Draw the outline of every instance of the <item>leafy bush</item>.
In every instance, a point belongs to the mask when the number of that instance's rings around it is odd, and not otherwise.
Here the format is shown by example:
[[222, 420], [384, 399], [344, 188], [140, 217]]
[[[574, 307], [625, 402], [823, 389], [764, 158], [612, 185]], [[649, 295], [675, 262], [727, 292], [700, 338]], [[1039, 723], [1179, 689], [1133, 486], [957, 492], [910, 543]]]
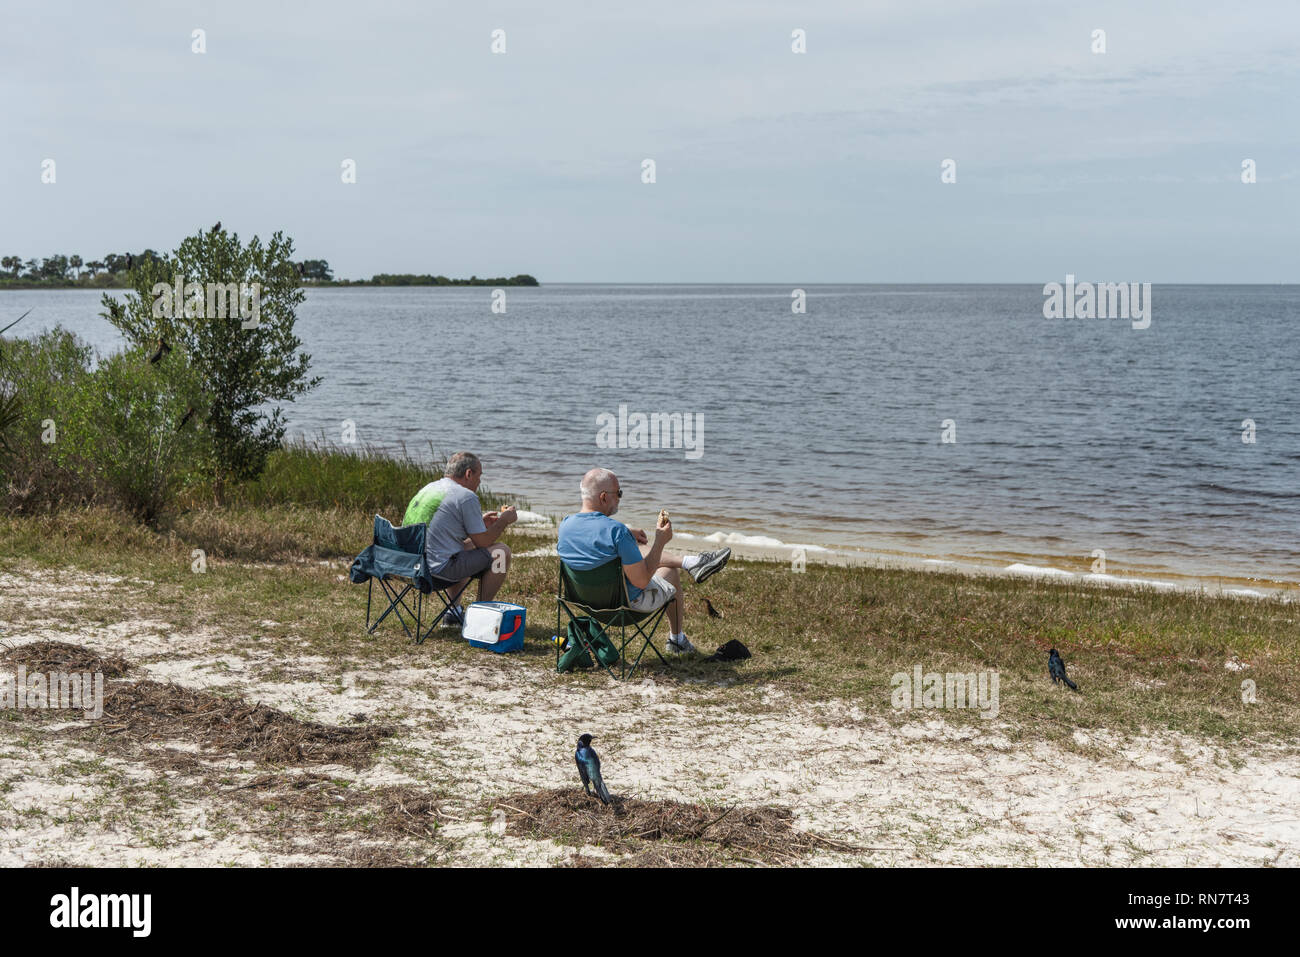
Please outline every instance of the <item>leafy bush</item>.
[[143, 350], [130, 350], [115, 354], [101, 363], [68, 401], [62, 437], [53, 446], [58, 464], [80, 469], [92, 488], [149, 523], [169, 506], [184, 483], [203, 468], [209, 448], [201, 429], [207, 414], [198, 375], [182, 354], [172, 353], [155, 367]]
[[6, 407], [5, 453], [0, 459], [0, 498], [7, 510], [34, 510], [90, 501], [89, 487], [76, 473], [57, 463], [50, 447], [41, 437], [57, 439], [58, 419], [69, 398], [84, 385], [90, 374], [91, 348], [66, 330], [56, 329], [29, 340], [0, 340], [0, 392]]
[[5, 342], [0, 357], [0, 392], [17, 403], [15, 419], [9, 433], [11, 452], [6, 458], [5, 504], [11, 511], [109, 502], [151, 522], [172, 502], [177, 492], [205, 463], [209, 448], [200, 428], [207, 413], [197, 373], [178, 349], [154, 365], [143, 350], [129, 350], [110, 357], [91, 370], [91, 349], [67, 331], [56, 329], [32, 340]]

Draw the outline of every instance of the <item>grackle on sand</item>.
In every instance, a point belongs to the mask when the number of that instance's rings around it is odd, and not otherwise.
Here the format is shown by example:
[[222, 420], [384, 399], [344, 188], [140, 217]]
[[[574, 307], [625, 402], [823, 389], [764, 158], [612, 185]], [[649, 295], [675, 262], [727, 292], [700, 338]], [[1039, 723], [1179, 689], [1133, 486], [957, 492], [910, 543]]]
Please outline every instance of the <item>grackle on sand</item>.
[[590, 794], [593, 786], [598, 798], [605, 804], [611, 803], [611, 797], [603, 781], [601, 774], [599, 757], [590, 745], [592, 738], [591, 734], [583, 734], [578, 740], [578, 747], [575, 753], [575, 760], [586, 793]]

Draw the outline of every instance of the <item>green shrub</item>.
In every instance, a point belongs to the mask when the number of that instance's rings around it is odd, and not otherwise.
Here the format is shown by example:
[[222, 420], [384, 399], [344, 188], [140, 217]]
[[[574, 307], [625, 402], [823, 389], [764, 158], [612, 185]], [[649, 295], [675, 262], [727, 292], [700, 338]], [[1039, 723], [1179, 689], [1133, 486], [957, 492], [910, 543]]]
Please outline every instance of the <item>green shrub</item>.
[[56, 462], [62, 467], [79, 470], [93, 491], [151, 524], [171, 503], [183, 484], [202, 470], [210, 450], [202, 430], [207, 411], [196, 371], [177, 350], [153, 366], [144, 350], [127, 350], [106, 358], [68, 400], [62, 434], [53, 446]]
[[84, 386], [90, 374], [91, 348], [68, 331], [57, 328], [29, 340], [0, 340], [0, 394], [6, 406], [5, 452], [0, 459], [0, 502], [9, 511], [28, 511], [89, 502], [93, 497], [87, 483], [74, 471], [57, 463], [47, 438], [57, 440], [60, 419], [72, 396]]
[[207, 412], [197, 374], [178, 349], [154, 365], [143, 350], [129, 350], [109, 357], [92, 370], [90, 348], [66, 330], [56, 329], [29, 340], [5, 341], [0, 350], [0, 399], [15, 407], [7, 435], [8, 453], [4, 457], [4, 506], [11, 511], [28, 511], [99, 503], [115, 505], [151, 523], [208, 459], [209, 445], [202, 431]]

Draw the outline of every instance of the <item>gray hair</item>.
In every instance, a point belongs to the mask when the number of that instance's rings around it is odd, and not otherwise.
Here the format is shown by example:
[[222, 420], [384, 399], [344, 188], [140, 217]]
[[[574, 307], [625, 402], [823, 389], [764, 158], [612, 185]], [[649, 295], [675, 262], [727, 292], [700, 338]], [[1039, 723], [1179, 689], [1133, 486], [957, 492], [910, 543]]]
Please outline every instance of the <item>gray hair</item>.
[[481, 464], [479, 458], [471, 452], [456, 452], [448, 458], [444, 471], [445, 475], [452, 478], [461, 478], [471, 471], [481, 472]]
[[596, 501], [603, 487], [609, 484], [614, 477], [614, 473], [608, 469], [600, 468], [592, 468], [583, 478], [580, 485], [581, 494], [584, 501]]

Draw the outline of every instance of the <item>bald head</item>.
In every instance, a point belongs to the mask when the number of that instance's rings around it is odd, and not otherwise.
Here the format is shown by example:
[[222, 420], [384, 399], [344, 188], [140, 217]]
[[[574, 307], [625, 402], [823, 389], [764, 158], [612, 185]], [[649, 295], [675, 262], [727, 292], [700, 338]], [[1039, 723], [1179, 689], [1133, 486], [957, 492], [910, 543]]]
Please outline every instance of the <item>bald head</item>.
[[583, 511], [598, 511], [610, 516], [617, 511], [619, 499], [618, 493], [619, 485], [616, 475], [612, 471], [602, 468], [592, 468], [583, 478], [580, 485]]

